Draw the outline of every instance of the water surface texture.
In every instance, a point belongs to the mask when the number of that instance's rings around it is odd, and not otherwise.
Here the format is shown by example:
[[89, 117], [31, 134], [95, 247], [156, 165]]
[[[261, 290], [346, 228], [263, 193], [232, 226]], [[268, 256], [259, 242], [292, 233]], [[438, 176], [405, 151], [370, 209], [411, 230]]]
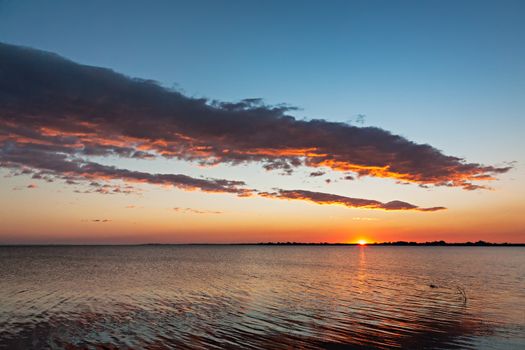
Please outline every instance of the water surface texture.
[[525, 349], [525, 247], [413, 247], [295, 246], [71, 246], [67, 247], [0, 247], [0, 348], [11, 349], [44, 348], [147, 348], [152, 349], [175, 348], [209, 349], [218, 348], [247, 349], [251, 348], [356, 349], [366, 348]]

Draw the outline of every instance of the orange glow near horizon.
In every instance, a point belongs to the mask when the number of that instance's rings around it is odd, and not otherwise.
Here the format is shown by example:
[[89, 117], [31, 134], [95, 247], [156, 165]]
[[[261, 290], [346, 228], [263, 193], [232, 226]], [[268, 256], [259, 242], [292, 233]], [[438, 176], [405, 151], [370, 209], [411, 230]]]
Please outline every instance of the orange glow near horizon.
[[[364, 246], [377, 242], [413, 241], [418, 243], [441, 240], [452, 243], [483, 240], [498, 243], [523, 243], [523, 189], [509, 182], [503, 183], [497, 192], [485, 192], [474, 195], [470, 192], [445, 193], [444, 189], [434, 190], [436, 201], [453, 202], [449, 210], [435, 213], [430, 216], [420, 212], [372, 210], [363, 208], [348, 208], [335, 205], [313, 205], [297, 201], [272, 201], [256, 195], [239, 200], [238, 196], [229, 194], [210, 194], [186, 189], [164, 187], [160, 184], [143, 184], [137, 180], [137, 191], [126, 195], [106, 195], [99, 193], [80, 194], [58, 181], [49, 183], [32, 179], [30, 175], [3, 177], [7, 172], [1, 171], [0, 202], [0, 243], [7, 244], [55, 243], [80, 244], [207, 243], [311, 242], [348, 243]], [[398, 197], [388, 192], [390, 188], [375, 185], [373, 195], [383, 200]], [[434, 204], [415, 194], [405, 196], [409, 200], [428, 205]], [[471, 205], [472, 198], [479, 200], [480, 196], [492, 206]], [[173, 207], [190, 208], [204, 213], [186, 212], [174, 212]], [[338, 193], [336, 182], [327, 192]], [[355, 187], [355, 196], [361, 196], [361, 192]], [[238, 176], [251, 174], [239, 171]], [[218, 211], [222, 214], [206, 214]], [[217, 175], [210, 171], [209, 177]], [[122, 188], [123, 183], [114, 183]], [[293, 185], [282, 183], [288, 187]]]

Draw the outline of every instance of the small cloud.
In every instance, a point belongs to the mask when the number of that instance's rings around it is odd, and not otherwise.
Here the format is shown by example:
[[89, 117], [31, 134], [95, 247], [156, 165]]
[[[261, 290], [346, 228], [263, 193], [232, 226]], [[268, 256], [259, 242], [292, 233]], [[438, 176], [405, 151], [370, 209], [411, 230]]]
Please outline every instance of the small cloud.
[[317, 177], [322, 176], [326, 173], [322, 171], [314, 171], [316, 172], [312, 172], [308, 175], [311, 177]]
[[358, 114], [355, 119], [355, 123], [358, 124], [364, 125], [363, 124], [365, 123], [366, 115], [364, 114]]
[[364, 217], [353, 217], [352, 220], [359, 221], [375, 221], [379, 220], [378, 218]]
[[182, 213], [199, 214], [222, 214], [225, 213], [221, 211], [201, 210], [190, 208], [186, 208], [177, 207], [173, 208], [174, 211]]

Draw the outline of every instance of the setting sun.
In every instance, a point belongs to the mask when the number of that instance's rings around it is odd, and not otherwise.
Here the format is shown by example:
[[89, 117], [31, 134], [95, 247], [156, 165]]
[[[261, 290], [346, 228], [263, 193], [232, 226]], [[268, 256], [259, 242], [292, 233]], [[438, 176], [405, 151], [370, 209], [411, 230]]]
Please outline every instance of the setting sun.
[[367, 243], [367, 241], [363, 239], [361, 239], [357, 241], [358, 244], [362, 246], [366, 245]]

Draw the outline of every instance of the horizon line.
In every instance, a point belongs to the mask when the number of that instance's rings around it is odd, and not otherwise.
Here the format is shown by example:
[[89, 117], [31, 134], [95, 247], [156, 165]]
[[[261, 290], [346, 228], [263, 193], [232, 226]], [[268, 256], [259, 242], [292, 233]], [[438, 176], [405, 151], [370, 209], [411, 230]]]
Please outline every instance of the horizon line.
[[466, 242], [448, 242], [441, 240], [439, 241], [429, 241], [425, 242], [405, 241], [369, 242], [364, 243], [354, 242], [349, 243], [343, 242], [297, 242], [287, 241], [283, 242], [279, 241], [275, 242], [237, 242], [223, 243], [201, 242], [179, 243], [162, 243], [156, 242], [134, 243], [0, 243], [0, 247], [60, 246], [186, 246], [205, 245], [228, 246], [250, 245], [257, 246], [525, 246], [525, 242], [519, 243], [503, 242], [499, 243], [480, 240], [475, 242], [468, 241]]

